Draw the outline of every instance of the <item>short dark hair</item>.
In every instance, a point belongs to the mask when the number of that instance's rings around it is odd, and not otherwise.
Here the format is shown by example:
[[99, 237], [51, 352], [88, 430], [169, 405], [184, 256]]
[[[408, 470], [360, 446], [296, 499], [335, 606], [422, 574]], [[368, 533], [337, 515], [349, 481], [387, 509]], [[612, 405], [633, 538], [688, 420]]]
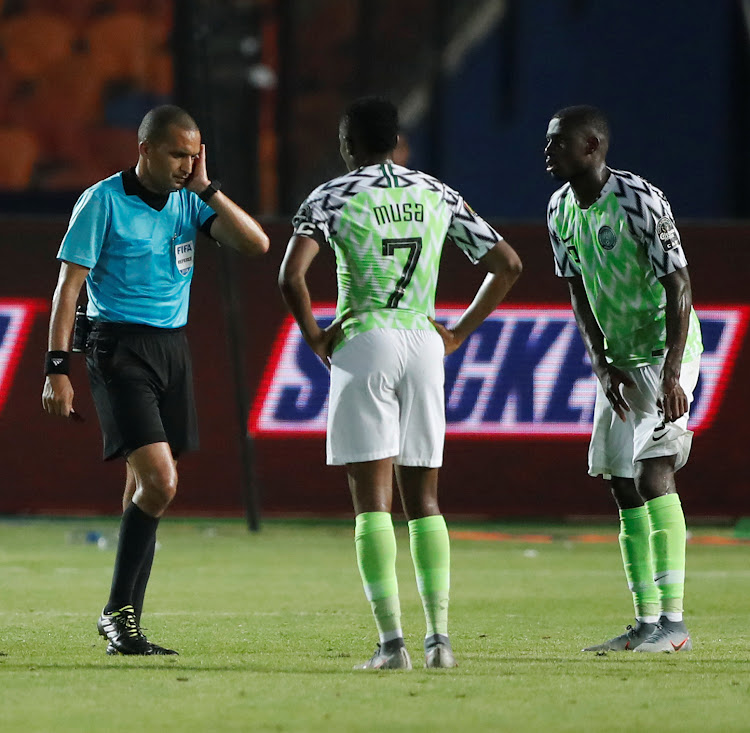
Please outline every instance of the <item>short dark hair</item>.
[[398, 112], [394, 104], [385, 98], [377, 96], [371, 96], [358, 99], [348, 106], [342, 117], [348, 122], [349, 133], [359, 141], [370, 153], [384, 153], [392, 151], [397, 146], [399, 129]]
[[605, 115], [599, 108], [589, 105], [577, 105], [563, 108], [554, 114], [553, 119], [557, 118], [564, 122], [571, 124], [575, 128], [587, 127], [591, 129], [604, 139], [609, 140], [610, 136], [610, 129], [608, 121]]
[[183, 130], [194, 131], [199, 130], [198, 125], [189, 113], [175, 105], [161, 105], [150, 110], [144, 117], [138, 129], [138, 142], [161, 143], [168, 137], [169, 126], [174, 125]]

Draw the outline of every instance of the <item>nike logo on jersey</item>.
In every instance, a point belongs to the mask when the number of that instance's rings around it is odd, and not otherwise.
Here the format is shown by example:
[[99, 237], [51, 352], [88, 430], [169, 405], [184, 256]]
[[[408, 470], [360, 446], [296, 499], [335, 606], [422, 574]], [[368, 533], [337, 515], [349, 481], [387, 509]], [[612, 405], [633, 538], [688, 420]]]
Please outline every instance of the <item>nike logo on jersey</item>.
[[654, 581], [657, 585], [661, 580], [663, 580], [668, 577], [668, 572], [665, 572], [665, 573], [654, 575]]

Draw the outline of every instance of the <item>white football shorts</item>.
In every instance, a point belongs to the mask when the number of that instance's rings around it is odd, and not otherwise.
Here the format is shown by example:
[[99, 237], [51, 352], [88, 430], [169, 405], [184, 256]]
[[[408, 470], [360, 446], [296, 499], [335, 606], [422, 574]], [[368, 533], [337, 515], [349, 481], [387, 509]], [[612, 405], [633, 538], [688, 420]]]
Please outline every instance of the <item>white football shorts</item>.
[[[676, 455], [675, 471], [684, 466], [687, 461], [691, 446], [693, 433], [687, 427], [689, 411], [676, 421], [665, 424], [658, 412], [656, 402], [658, 398], [662, 364], [624, 370], [636, 384], [633, 388], [623, 387], [622, 394], [631, 409], [626, 415], [626, 422], [621, 421], [608, 401], [598, 380], [592, 434], [589, 450], [589, 474], [593, 476], [603, 475], [606, 480], [612, 477], [634, 478], [634, 461], [663, 456]], [[699, 374], [700, 358], [682, 364], [680, 382], [690, 406]]]
[[437, 331], [382, 329], [371, 330], [357, 335], [333, 353], [331, 360], [331, 376], [327, 425], [327, 464], [332, 465], [370, 461], [391, 457], [398, 466], [441, 467], [445, 433], [444, 386], [444, 344]]

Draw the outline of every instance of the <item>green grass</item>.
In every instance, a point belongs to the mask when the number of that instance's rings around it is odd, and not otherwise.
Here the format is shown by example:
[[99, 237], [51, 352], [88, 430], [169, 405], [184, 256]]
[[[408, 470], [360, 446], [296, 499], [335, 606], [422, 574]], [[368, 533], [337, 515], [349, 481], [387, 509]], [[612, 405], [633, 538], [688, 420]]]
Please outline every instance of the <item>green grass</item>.
[[[239, 522], [164, 520], [144, 620], [151, 639], [180, 650], [180, 657], [144, 658], [107, 657], [94, 625], [108, 592], [114, 551], [68, 540], [79, 527], [114, 534], [116, 521], [0, 521], [0, 731], [95, 731], [143, 733], [154, 731], [437, 731], [750, 731], [750, 632], [748, 600], [748, 546], [689, 547], [687, 614], [696, 649], [685, 655], [581, 654], [581, 647], [618, 633], [633, 612], [615, 543], [590, 545], [565, 542], [563, 528], [552, 528], [558, 538], [551, 544], [454, 540], [451, 628], [459, 669], [381, 673], [354, 673], [350, 666], [370, 656], [376, 638], [354, 560], [350, 523], [267, 522], [260, 534], [251, 537]], [[404, 628], [414, 661], [420, 663], [423, 620], [409, 555], [406, 528], [398, 525], [399, 569]]]

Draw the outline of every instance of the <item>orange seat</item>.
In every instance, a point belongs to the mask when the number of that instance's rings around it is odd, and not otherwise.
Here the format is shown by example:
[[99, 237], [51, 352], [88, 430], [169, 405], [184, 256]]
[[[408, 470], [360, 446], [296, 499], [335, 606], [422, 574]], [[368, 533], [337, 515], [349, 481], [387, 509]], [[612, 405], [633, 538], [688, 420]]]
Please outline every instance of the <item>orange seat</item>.
[[78, 157], [61, 161], [43, 176], [40, 181], [40, 188], [47, 190], [74, 190], [83, 189], [104, 178], [133, 166], [138, 160], [137, 136], [135, 130], [102, 126], [79, 128], [78, 135]]
[[149, 57], [154, 47], [154, 32], [144, 14], [133, 12], [116, 12], [98, 18], [91, 22], [85, 32], [92, 61], [101, 77], [113, 80], [117, 79], [130, 80], [143, 83], [147, 78]]
[[174, 74], [172, 54], [167, 52], [158, 52], [151, 55], [149, 59], [146, 87], [151, 92], [167, 97], [173, 94], [174, 90]]
[[82, 28], [88, 20], [92, 13], [101, 2], [101, 0], [24, 0], [25, 7], [29, 10], [42, 11], [56, 14], [63, 17], [74, 26], [77, 28]]
[[11, 104], [15, 89], [16, 82], [12, 75], [5, 59], [0, 56], [0, 125], [8, 123]]
[[30, 184], [39, 152], [39, 146], [36, 138], [32, 133], [25, 129], [17, 127], [0, 127], [0, 148], [4, 153], [0, 158], [0, 189], [10, 189], [15, 190], [27, 188]]
[[31, 130], [36, 134], [42, 150], [42, 156], [49, 162], [71, 161], [81, 157], [85, 126], [98, 122], [101, 116], [101, 98], [102, 82], [98, 75], [92, 73], [86, 55], [76, 54], [18, 93], [12, 101], [8, 114], [9, 119], [16, 125]]
[[75, 39], [74, 27], [64, 18], [58, 15], [42, 11], [30, 11], [12, 17], [0, 24], [0, 42], [4, 47], [9, 67], [18, 78], [29, 79], [42, 75], [52, 66], [62, 61], [72, 53], [72, 45]]
[[35, 84], [40, 106], [39, 114], [44, 114], [43, 110], [47, 109], [47, 116], [57, 117], [61, 115], [83, 122], [93, 122], [98, 120], [101, 114], [104, 80], [87, 54], [75, 54], [50, 70]]

